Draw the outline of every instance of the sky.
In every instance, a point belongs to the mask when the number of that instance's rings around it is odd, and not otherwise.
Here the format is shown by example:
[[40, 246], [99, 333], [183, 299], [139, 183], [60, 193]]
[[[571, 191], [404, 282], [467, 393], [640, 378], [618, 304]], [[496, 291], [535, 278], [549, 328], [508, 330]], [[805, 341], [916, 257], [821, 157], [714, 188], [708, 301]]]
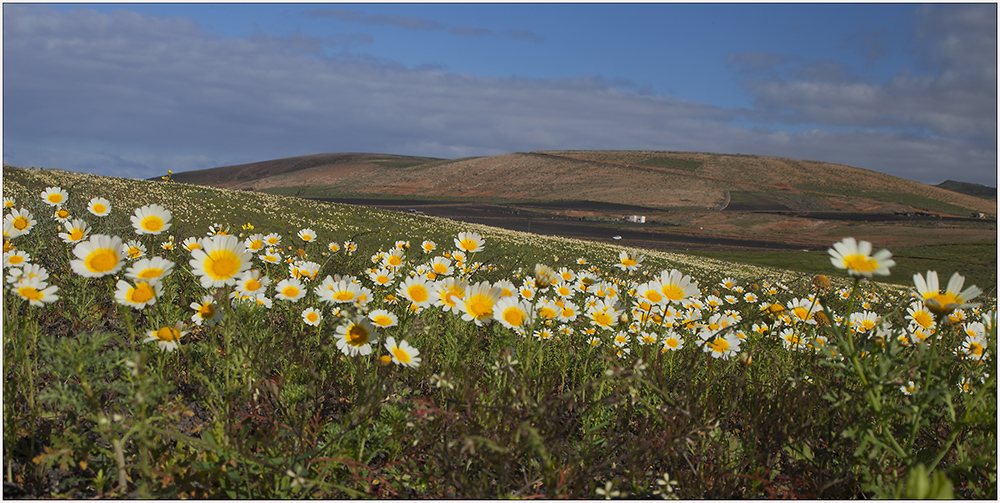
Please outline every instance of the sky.
[[453, 158], [545, 150], [588, 149], [654, 150], [766, 155], [839, 163], [931, 184], [954, 180], [997, 186], [997, 4], [776, 4], [400, 3], [42, 4], [3, 3], [3, 163], [17, 166], [50, 168], [134, 178], [325, 152], [366, 152]]

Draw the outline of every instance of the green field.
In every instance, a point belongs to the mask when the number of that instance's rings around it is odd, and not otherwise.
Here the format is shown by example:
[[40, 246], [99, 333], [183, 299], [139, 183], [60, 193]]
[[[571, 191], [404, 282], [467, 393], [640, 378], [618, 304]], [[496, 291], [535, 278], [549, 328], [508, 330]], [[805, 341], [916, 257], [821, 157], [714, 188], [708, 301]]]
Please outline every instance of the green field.
[[[853, 279], [820, 254], [693, 256], [540, 236], [439, 219], [253, 192], [4, 167], [4, 496], [41, 498], [440, 499], [562, 498], [695, 499], [778, 498], [996, 498], [996, 353], [995, 243], [893, 250], [897, 263], [887, 281]], [[944, 287], [955, 270], [986, 292], [927, 292], [933, 300], [971, 301], [961, 310], [915, 300], [909, 276], [935, 266]], [[87, 207], [99, 196], [111, 203], [106, 217]], [[852, 268], [868, 267], [867, 257], [854, 257]], [[65, 194], [56, 207], [42, 194]]]
[[[929, 270], [934, 270], [949, 276], [954, 272], [958, 272], [965, 276], [967, 281], [982, 286], [990, 296], [995, 296], [997, 280], [997, 250], [995, 241], [978, 243], [906, 247], [891, 249], [898, 265], [892, 269], [892, 275], [881, 279], [885, 282], [904, 286], [912, 284], [912, 276], [917, 273], [924, 273]], [[690, 254], [720, 260], [737, 262], [760, 266], [787, 269], [804, 273], [825, 274], [830, 273], [830, 255], [825, 251], [782, 251], [736, 252], [695, 251]]]

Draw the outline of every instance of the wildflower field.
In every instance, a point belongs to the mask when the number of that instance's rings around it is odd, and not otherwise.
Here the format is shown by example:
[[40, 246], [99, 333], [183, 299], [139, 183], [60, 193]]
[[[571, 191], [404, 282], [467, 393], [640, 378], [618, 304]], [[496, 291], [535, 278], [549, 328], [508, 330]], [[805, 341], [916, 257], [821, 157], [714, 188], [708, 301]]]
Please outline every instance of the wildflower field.
[[180, 184], [4, 167], [3, 428], [4, 496], [87, 498], [871, 498], [996, 498], [996, 285], [968, 285], [960, 270], [924, 271], [902, 286], [883, 283], [897, 264], [891, 253], [850, 237], [831, 245], [829, 272], [816, 276], [686, 256], [532, 235], [412, 215]]

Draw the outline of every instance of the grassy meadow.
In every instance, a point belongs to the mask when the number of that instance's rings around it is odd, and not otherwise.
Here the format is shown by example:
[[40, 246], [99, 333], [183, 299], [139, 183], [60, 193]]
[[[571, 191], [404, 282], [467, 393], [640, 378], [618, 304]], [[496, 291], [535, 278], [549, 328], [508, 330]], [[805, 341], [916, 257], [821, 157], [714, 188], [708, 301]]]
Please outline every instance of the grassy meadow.
[[[734, 257], [698, 257], [539, 236], [427, 217], [250, 192], [4, 166], [3, 428], [5, 498], [452, 498], [475, 499], [524, 498], [996, 498], [996, 285], [952, 280], [952, 268], [933, 269], [933, 250], [911, 259], [838, 243], [846, 270], [814, 257], [805, 272], [737, 263]], [[889, 267], [892, 275], [869, 274]]]

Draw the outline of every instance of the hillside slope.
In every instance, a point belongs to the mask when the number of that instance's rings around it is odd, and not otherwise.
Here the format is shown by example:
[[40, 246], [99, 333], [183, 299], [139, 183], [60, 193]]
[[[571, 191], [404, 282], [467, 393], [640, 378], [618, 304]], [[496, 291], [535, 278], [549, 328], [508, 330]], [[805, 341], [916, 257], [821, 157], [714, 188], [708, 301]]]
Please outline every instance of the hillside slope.
[[962, 182], [950, 180], [947, 180], [935, 186], [937, 187], [956, 192], [986, 199], [997, 200], [997, 188], [973, 183]]
[[236, 189], [255, 189], [275, 187], [304, 186], [315, 184], [328, 184], [332, 181], [418, 164], [423, 164], [442, 160], [434, 158], [404, 156], [385, 154], [347, 153], [321, 153], [252, 163], [176, 173], [172, 177], [174, 181], [199, 185], [208, 185]]
[[467, 198], [502, 200], [585, 200], [659, 208], [691, 207], [720, 210], [735, 201], [751, 201], [760, 208], [800, 211], [857, 211], [885, 213], [923, 211], [962, 216], [972, 213], [997, 214], [995, 202], [864, 169], [829, 163], [772, 157], [702, 153], [634, 151], [546, 151], [449, 160], [375, 154], [321, 154], [175, 174], [174, 180], [239, 189], [308, 188], [311, 197], [322, 197], [324, 193], [378, 194], [404, 196]]

